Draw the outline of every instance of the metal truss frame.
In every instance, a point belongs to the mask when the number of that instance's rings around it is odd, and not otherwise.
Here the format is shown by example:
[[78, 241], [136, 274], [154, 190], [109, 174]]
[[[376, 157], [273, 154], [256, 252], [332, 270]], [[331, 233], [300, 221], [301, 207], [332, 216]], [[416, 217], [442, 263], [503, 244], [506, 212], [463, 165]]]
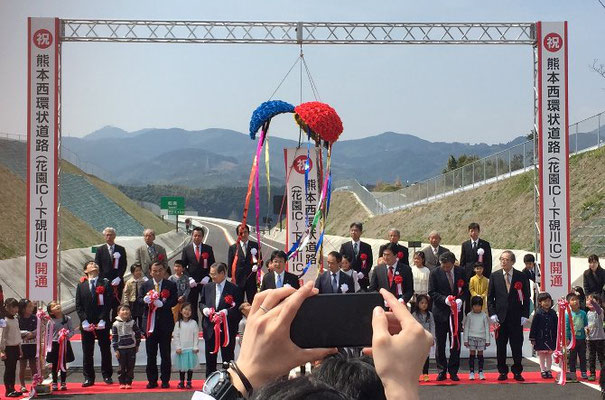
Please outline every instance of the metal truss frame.
[[387, 23], [365, 22], [248, 22], [226, 21], [170, 21], [61, 19], [62, 42], [122, 42], [153, 43], [282, 44], [374, 44], [461, 45], [466, 44], [481, 45], [535, 45], [535, 23]]

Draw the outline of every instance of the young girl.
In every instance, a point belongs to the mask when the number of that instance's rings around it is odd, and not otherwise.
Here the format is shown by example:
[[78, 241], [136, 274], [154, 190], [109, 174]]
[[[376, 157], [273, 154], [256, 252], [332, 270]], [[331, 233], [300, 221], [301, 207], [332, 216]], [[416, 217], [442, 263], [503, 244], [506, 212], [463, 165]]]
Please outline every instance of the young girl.
[[130, 269], [132, 276], [126, 283], [123, 293], [122, 303], [130, 305], [131, 312], [131, 316], [135, 321], [139, 327], [142, 327], [142, 321], [144, 306], [143, 300], [138, 298], [139, 289], [148, 278], [143, 273], [141, 264], [133, 264]]
[[566, 331], [567, 341], [571, 340], [571, 325], [573, 322], [575, 337], [575, 347], [569, 350], [569, 375], [568, 380], [572, 382], [577, 382], [576, 365], [577, 360], [579, 357], [581, 376], [583, 379], [587, 379], [586, 362], [586, 333], [585, 329], [588, 324], [587, 313], [581, 309], [579, 296], [575, 293], [571, 291], [566, 297], [571, 309], [571, 320], [566, 313]]
[[[431, 333], [434, 338], [435, 332], [435, 324], [433, 314], [429, 310], [430, 302], [430, 298], [425, 294], [420, 294], [416, 296], [416, 301], [413, 308], [412, 314], [417, 321], [424, 327], [424, 329]], [[428, 356], [423, 367], [423, 379], [425, 382], [429, 381], [429, 377], [428, 373], [429, 369], [429, 358]]]
[[412, 267], [413, 282], [415, 295], [419, 295], [421, 294], [426, 295], [428, 292], [428, 286], [430, 270], [425, 265], [425, 254], [421, 251], [416, 251], [413, 256], [413, 262], [415, 267]]
[[469, 289], [471, 298], [475, 296], [481, 297], [483, 301], [482, 311], [486, 313], [488, 287], [489, 285], [489, 281], [483, 274], [484, 268], [482, 263], [477, 262], [474, 266], [475, 275], [470, 278], [469, 285]]
[[31, 372], [31, 376], [35, 375], [37, 371], [36, 356], [36, 343], [37, 319], [34, 310], [34, 305], [29, 299], [22, 299], [19, 303], [19, 326], [23, 342], [21, 346], [22, 354], [20, 361], [19, 378], [21, 386], [20, 391], [24, 394], [27, 390], [25, 383], [25, 371], [29, 362]]
[[542, 379], [552, 379], [553, 377], [551, 370], [552, 360], [552, 355], [556, 347], [556, 342], [558, 318], [556, 313], [552, 308], [552, 299], [550, 293], [544, 292], [539, 294], [537, 300], [539, 307], [534, 315], [529, 336], [530, 341], [534, 349], [538, 355]]
[[588, 325], [586, 328], [588, 355], [589, 373], [588, 381], [596, 381], [595, 371], [596, 373], [596, 358], [598, 357], [602, 371], [605, 366], [605, 332], [603, 328], [603, 312], [601, 296], [596, 293], [588, 294], [587, 302], [587, 306], [589, 310], [587, 314], [588, 321]]
[[0, 357], [5, 363], [4, 377], [5, 393], [6, 397], [21, 397], [22, 393], [15, 390], [15, 378], [17, 361], [20, 355], [22, 339], [18, 321], [15, 316], [18, 312], [18, 301], [13, 298], [7, 298], [4, 304], [5, 308], [5, 320], [6, 326], [2, 329], [0, 341]]
[[360, 290], [360, 286], [358, 282], [358, 276], [356, 271], [351, 268], [351, 261], [349, 256], [345, 254], [343, 254], [341, 264], [341, 271], [352, 277], [354, 282], [354, 289], [356, 293]]
[[[59, 389], [57, 383], [60, 370], [61, 391], [67, 390], [66, 381], [66, 372], [62, 370], [67, 368], [67, 363], [74, 361], [75, 358], [69, 340], [74, 334], [70, 316], [63, 315], [60, 303], [53, 301], [47, 305], [47, 311], [51, 319], [47, 322], [46, 329], [53, 329], [52, 346], [51, 351], [47, 353], [45, 361], [52, 364], [52, 390], [55, 391]], [[68, 331], [65, 343], [65, 352], [63, 356], [63, 365], [59, 365], [59, 352], [60, 348], [59, 337], [59, 333], [63, 328]]]
[[[177, 387], [181, 389], [185, 388], [192, 389], [191, 379], [192, 380], [193, 369], [198, 367], [199, 363], [198, 356], [199, 349], [198, 345], [199, 339], [199, 328], [197, 322], [191, 318], [192, 312], [191, 304], [187, 302], [182, 304], [178, 322], [174, 325], [173, 338], [176, 349], [174, 364], [175, 369], [179, 371], [180, 377], [180, 381]], [[185, 376], [185, 371], [187, 374], [187, 385], [184, 384]]]
[[475, 296], [471, 298], [471, 305], [472, 311], [468, 313], [464, 323], [464, 345], [469, 348], [470, 352], [469, 361], [469, 380], [475, 380], [474, 368], [475, 354], [478, 359], [479, 380], [486, 380], [483, 372], [484, 360], [483, 352], [490, 344], [490, 326], [489, 319], [483, 309], [483, 298], [479, 296]]
[[586, 312], [587, 312], [586, 301], [586, 294], [581, 286], [575, 286], [573, 287], [572, 288], [572, 292], [578, 297], [579, 305], [580, 309]]

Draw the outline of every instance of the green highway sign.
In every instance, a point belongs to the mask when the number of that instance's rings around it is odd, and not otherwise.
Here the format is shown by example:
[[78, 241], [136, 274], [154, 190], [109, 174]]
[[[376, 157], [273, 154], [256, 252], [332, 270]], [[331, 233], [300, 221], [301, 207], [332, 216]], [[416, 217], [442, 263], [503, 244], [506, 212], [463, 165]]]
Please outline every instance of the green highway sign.
[[168, 215], [183, 215], [185, 210], [185, 201], [184, 197], [172, 196], [162, 197], [161, 202], [160, 208], [163, 210], [167, 210]]

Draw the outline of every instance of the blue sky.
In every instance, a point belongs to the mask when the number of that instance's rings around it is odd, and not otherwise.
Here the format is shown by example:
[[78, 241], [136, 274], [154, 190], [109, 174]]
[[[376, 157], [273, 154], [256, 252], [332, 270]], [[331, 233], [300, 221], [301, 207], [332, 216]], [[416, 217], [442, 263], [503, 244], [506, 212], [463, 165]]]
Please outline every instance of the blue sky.
[[[332, 105], [342, 118], [345, 130], [341, 139], [361, 138], [387, 131], [413, 134], [428, 140], [499, 143], [529, 132], [532, 126], [532, 55], [530, 46], [309, 46], [304, 47], [305, 57], [324, 101]], [[163, 1], [138, 0], [93, 2], [73, 1], [22, 1], [0, 0], [0, 132], [24, 133], [26, 128], [26, 20], [28, 16], [95, 19], [218, 20], [261, 21], [497, 22], [569, 21], [569, 94], [571, 123], [605, 110], [605, 81], [588, 68], [596, 57], [605, 62], [605, 9], [595, 0], [575, 1], [519, 0], [502, 2], [459, 0], [425, 2], [396, 0], [373, 2], [352, 0], [190, 1], [177, 0]], [[63, 135], [81, 136], [106, 125], [117, 126], [130, 131], [151, 127], [197, 129], [220, 127], [246, 132], [251, 112], [272, 93], [299, 53], [297, 46], [257, 45], [203, 45], [66, 43], [63, 47]], [[285, 83], [275, 97], [295, 104], [299, 102], [299, 77], [296, 71]], [[272, 127], [271, 135], [294, 138], [298, 133], [289, 117], [282, 117]], [[309, 86], [304, 86], [303, 101], [313, 100]]]

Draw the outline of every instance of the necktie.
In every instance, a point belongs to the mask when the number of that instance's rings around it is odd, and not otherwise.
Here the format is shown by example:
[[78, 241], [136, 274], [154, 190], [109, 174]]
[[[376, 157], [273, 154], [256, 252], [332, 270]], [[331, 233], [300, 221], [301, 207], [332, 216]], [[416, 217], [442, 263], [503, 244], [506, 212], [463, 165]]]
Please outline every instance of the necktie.
[[160, 291], [159, 284], [160, 283], [154, 282], [155, 284], [155, 288], [156, 292], [159, 292]]
[[276, 284], [277, 288], [281, 288], [283, 285], [282, 278], [281, 274], [278, 274], [277, 278], [277, 282]]
[[338, 291], [338, 286], [337, 282], [336, 275], [335, 273], [332, 273], [332, 284], [333, 293], [337, 293]]
[[390, 266], [388, 268], [388, 275], [389, 287], [391, 287], [393, 282], [393, 268], [394, 267]]
[[93, 294], [95, 290], [96, 279], [92, 279], [91, 281], [90, 279], [90, 289]]
[[221, 284], [218, 284], [216, 287], [215, 305], [215, 309], [218, 310], [221, 296], [222, 294], [222, 289]]
[[243, 242], [241, 244], [242, 251], [244, 255], [245, 258], [246, 255], [246, 250], [247, 244]]
[[200, 250], [198, 245], [195, 245], [195, 256], [198, 263], [199, 263], [200, 259]]
[[359, 250], [357, 242], [355, 242], [353, 246], [355, 255], [357, 258], [359, 251]]
[[151, 260], [155, 260], [155, 254], [156, 256], [155, 247], [152, 245], [148, 247], [148, 252]]
[[454, 289], [454, 280], [453, 273], [451, 270], [446, 273], [448, 278], [449, 283], [451, 291], [455, 290]]
[[506, 284], [507, 292], [509, 292], [510, 291], [511, 281], [510, 273], [506, 272], [508, 273], [505, 273], [506, 277]]
[[477, 248], [477, 243], [478, 242], [474, 241], [472, 243], [472, 249], [474, 252]]
[[438, 249], [436, 248], [434, 248], [433, 251], [434, 256], [436, 257], [438, 253]]

